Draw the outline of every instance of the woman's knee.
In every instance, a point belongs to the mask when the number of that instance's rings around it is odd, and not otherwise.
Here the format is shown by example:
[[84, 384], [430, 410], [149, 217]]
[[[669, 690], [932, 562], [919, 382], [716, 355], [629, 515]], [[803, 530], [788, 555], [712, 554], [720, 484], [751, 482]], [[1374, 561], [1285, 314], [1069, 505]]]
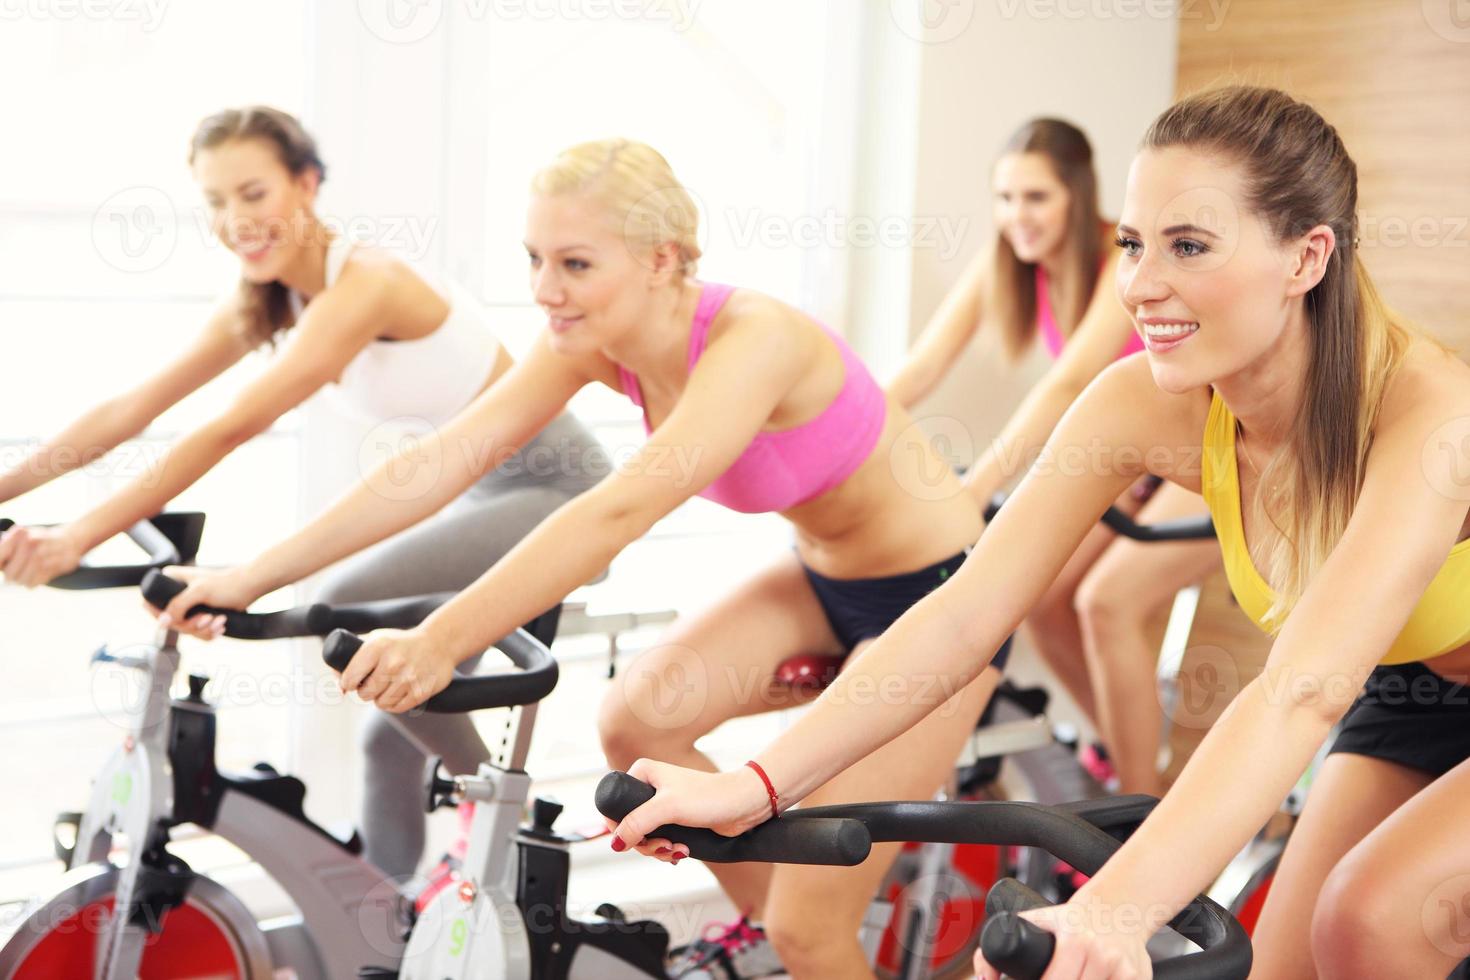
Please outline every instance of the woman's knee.
[[664, 740], [681, 738], [678, 728], [662, 728], [657, 724], [663, 714], [654, 695], [642, 684], [629, 684], [624, 674], [609, 688], [600, 705], [597, 722], [598, 734], [604, 754], [610, 764], [617, 768], [625, 768], [641, 756], [656, 757], [658, 745]]
[[709, 712], [710, 684], [702, 665], [691, 659], [689, 648], [674, 643], [645, 652], [620, 672], [600, 703], [597, 730], [608, 762], [625, 766], [643, 755], [658, 759], [661, 746], [687, 747], [715, 726]]
[[1379, 968], [1391, 968], [1396, 941], [1401, 943], [1405, 937], [1394, 938], [1403, 916], [1396, 910], [1395, 891], [1384, 879], [1384, 875], [1371, 870], [1371, 860], [1351, 852], [1330, 873], [1319, 894], [1311, 920], [1311, 944], [1313, 960], [1320, 974], [1326, 977], [1385, 975]]
[[833, 964], [842, 962], [857, 949], [857, 933], [862, 917], [862, 909], [852, 910], [844, 903], [832, 901], [832, 891], [822, 889], [826, 899], [819, 901], [783, 902], [774, 894], [768, 900], [763, 927], [783, 966], [794, 976], [822, 976], [831, 974]]
[[1126, 578], [1121, 576], [1092, 574], [1085, 578], [1079, 586], [1075, 595], [1075, 610], [1085, 634], [1102, 635], [1141, 630], [1150, 612], [1139, 600], [1137, 588], [1131, 588]]

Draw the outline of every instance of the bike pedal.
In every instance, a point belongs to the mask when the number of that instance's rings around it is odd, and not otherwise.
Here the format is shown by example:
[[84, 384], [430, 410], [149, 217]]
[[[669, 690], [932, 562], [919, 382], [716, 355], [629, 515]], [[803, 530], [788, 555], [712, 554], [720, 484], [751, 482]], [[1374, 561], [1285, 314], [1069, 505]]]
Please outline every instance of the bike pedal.
[[625, 913], [618, 907], [611, 903], [602, 903], [595, 910], [595, 914], [608, 921], [614, 922], [625, 923], [628, 921]]

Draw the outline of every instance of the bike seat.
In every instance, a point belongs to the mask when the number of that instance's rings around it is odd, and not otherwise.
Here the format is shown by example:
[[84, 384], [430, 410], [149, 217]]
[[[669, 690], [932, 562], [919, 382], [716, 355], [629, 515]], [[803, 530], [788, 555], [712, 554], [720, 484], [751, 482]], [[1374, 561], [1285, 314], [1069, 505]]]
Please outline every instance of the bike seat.
[[775, 676], [779, 682], [794, 690], [817, 693], [828, 687], [838, 675], [847, 655], [800, 654], [783, 660], [776, 669]]

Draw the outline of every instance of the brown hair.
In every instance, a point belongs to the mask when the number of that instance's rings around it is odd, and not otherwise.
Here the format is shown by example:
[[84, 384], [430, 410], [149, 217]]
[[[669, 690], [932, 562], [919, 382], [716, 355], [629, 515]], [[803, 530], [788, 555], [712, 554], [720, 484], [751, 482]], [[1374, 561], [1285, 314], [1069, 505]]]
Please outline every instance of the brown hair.
[[[1071, 123], [1055, 118], [1036, 118], [1022, 125], [1005, 144], [1001, 156], [1031, 153], [1043, 155], [1049, 160], [1058, 180], [1068, 188], [1070, 199], [1059, 287], [1064, 299], [1055, 312], [1058, 328], [1066, 337], [1080, 320], [1096, 286], [1102, 254], [1097, 185], [1091, 145], [1083, 132]], [[1012, 358], [1018, 358], [1035, 339], [1037, 308], [1034, 264], [1021, 261], [1003, 234], [997, 234], [991, 302], [1000, 325], [1005, 347]]]
[[[236, 140], [260, 139], [274, 147], [280, 161], [294, 177], [314, 168], [320, 180], [325, 180], [326, 168], [319, 155], [315, 141], [295, 117], [283, 111], [265, 106], [250, 106], [242, 108], [222, 110], [206, 118], [198, 125], [190, 143], [189, 162], [192, 166], [198, 154]], [[255, 283], [242, 279], [239, 287], [241, 315], [246, 339], [254, 346], [272, 343], [279, 333], [293, 324], [295, 318], [287, 287], [279, 282]]]
[[[1267, 624], [1277, 630], [1344, 532], [1362, 486], [1373, 429], [1389, 381], [1400, 363], [1410, 335], [1383, 303], [1357, 253], [1357, 170], [1336, 130], [1313, 108], [1274, 88], [1229, 86], [1194, 95], [1174, 105], [1155, 120], [1142, 141], [1142, 148], [1188, 147], [1221, 154], [1243, 169], [1246, 209], [1262, 218], [1280, 243], [1288, 242], [1320, 224], [1331, 228], [1337, 240], [1322, 280], [1305, 296], [1309, 350], [1304, 389], [1282, 453], [1262, 471], [1252, 507], [1280, 532], [1266, 555], [1267, 578], [1278, 598], [1267, 615]], [[1259, 487], [1278, 487], [1264, 499]]]

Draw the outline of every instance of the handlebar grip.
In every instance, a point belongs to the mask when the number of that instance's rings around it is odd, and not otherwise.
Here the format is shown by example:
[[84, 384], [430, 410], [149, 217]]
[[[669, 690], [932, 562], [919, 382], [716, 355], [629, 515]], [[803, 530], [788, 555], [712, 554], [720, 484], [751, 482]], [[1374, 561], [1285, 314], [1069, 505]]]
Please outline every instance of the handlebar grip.
[[[136, 586], [148, 572], [169, 565], [180, 564], [183, 558], [177, 543], [153, 522], [160, 520], [170, 520], [172, 515], [159, 515], [153, 519], [139, 521], [127, 530], [128, 537], [147, 554], [147, 563], [137, 564], [97, 566], [85, 564], [46, 583], [49, 587], [68, 590], [93, 590]], [[169, 526], [180, 532], [193, 531], [195, 535], [202, 526], [202, 515], [192, 525], [184, 528], [179, 520], [173, 520]], [[16, 525], [12, 519], [0, 519], [0, 535]], [[177, 515], [182, 518], [191, 518], [196, 515]]]
[[[559, 666], [545, 646], [520, 629], [496, 643], [495, 648], [521, 670], [517, 672], [491, 675], [454, 676], [447, 687], [424, 702], [424, 710], [436, 713], [456, 713], [533, 704], [547, 697], [555, 687], [559, 674]], [[331, 630], [324, 642], [322, 656], [327, 665], [339, 673], [344, 671], [363, 644], [364, 640], [349, 631], [340, 628]]]
[[[202, 614], [225, 615], [225, 635], [237, 639], [261, 640], [320, 635], [328, 631], [330, 608], [322, 604], [312, 604], [269, 613], [254, 613], [197, 605], [187, 611], [186, 617]], [[186, 589], [186, 584], [170, 578], [155, 569], [145, 576], [140, 587], [145, 599], [156, 608], [163, 609]]]
[[156, 608], [162, 610], [186, 588], [186, 583], [168, 577], [160, 572], [155, 571], [148, 574], [142, 581], [140, 588], [145, 600]]
[[344, 629], [332, 630], [324, 642], [322, 654], [323, 659], [330, 668], [339, 673], [345, 670], [353, 657], [363, 644], [363, 639]]
[[1049, 966], [1055, 950], [1055, 936], [1014, 913], [1002, 912], [986, 920], [981, 936], [981, 951], [987, 962], [1014, 980], [1040, 980]]
[[[727, 837], [706, 829], [667, 825], [656, 829], [648, 835], [687, 845], [691, 857], [711, 863], [754, 861], [789, 864], [809, 864], [851, 866], [861, 863], [869, 854], [872, 841], [860, 821], [845, 818], [809, 817], [795, 811], [782, 818], [769, 821], [737, 837]], [[598, 784], [595, 797], [598, 810], [611, 819], [620, 820], [654, 796], [654, 788], [624, 772], [607, 773]]]
[[1048, 967], [1055, 950], [1055, 935], [1020, 917], [1019, 912], [1046, 906], [1048, 902], [1040, 895], [1014, 878], [1004, 878], [994, 884], [986, 897], [986, 922], [981, 934], [981, 952], [987, 961], [1015, 980], [1040, 980]]

